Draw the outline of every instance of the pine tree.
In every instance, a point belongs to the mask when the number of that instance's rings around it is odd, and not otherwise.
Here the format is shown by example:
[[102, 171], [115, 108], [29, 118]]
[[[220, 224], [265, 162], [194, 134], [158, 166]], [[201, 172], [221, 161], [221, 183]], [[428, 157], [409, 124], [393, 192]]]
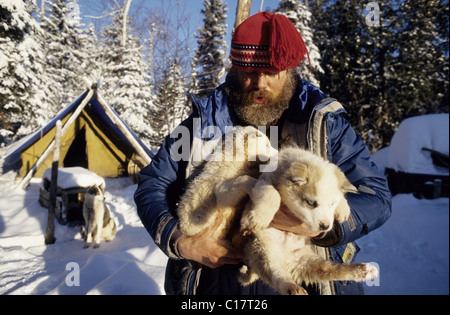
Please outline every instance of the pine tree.
[[365, 21], [364, 7], [359, 2], [352, 0], [339, 0], [332, 4], [324, 5], [321, 10], [315, 10], [317, 27], [316, 35], [321, 53], [324, 72], [321, 78], [321, 87], [326, 93], [340, 101], [348, 111], [348, 118], [355, 129], [372, 149], [379, 146], [373, 143], [373, 136], [378, 130], [369, 122], [365, 119], [364, 110], [372, 107], [377, 90], [377, 66], [374, 39], [369, 30], [370, 26]]
[[[405, 117], [435, 112], [440, 108], [443, 97], [448, 94], [448, 1], [434, 0], [409, 0], [401, 3], [398, 9], [400, 13], [400, 19], [403, 27], [399, 33], [399, 40], [401, 47], [398, 52], [398, 61], [395, 70], [401, 80], [397, 80], [400, 87], [395, 99], [401, 106]], [[442, 12], [447, 12], [446, 19], [442, 19]], [[442, 37], [445, 23], [447, 34]]]
[[195, 84], [195, 92], [200, 96], [205, 96], [220, 84], [220, 75], [224, 70], [228, 50], [227, 45], [224, 39], [226, 32], [227, 25], [225, 25], [227, 8], [222, 0], [203, 0], [204, 8], [201, 12], [205, 16], [203, 20], [204, 26], [198, 29], [199, 34], [196, 34], [198, 47], [194, 59], [196, 65]]
[[407, 117], [435, 112], [448, 111], [448, 1], [428, 0], [408, 0], [404, 1], [390, 0], [376, 3], [379, 9], [379, 26], [368, 23], [367, 18], [371, 13], [366, 10], [361, 13], [361, 5], [353, 0], [339, 0], [334, 2], [330, 1], [315, 9], [315, 18], [318, 27], [316, 31], [319, 41], [322, 54], [322, 65], [325, 71], [321, 79], [321, 88], [327, 93], [341, 101], [349, 113], [349, 120], [373, 151], [387, 145], [400, 122]]
[[4, 130], [1, 134], [11, 136], [13, 130], [17, 138], [29, 132], [37, 127], [47, 119], [49, 114], [46, 101], [47, 93], [45, 85], [48, 81], [43, 72], [43, 64], [45, 60], [43, 53], [43, 48], [39, 39], [40, 27], [31, 14], [37, 10], [34, 1], [2, 1], [0, 3], [0, 115], [1, 119], [0, 128]]
[[387, 0], [377, 4], [380, 12], [378, 16], [373, 16], [377, 21], [368, 25], [371, 13], [366, 11], [366, 17], [367, 33], [365, 45], [363, 45], [365, 60], [361, 60], [365, 72], [363, 78], [365, 90], [361, 91], [365, 96], [366, 104], [361, 104], [359, 114], [359, 129], [372, 151], [375, 151], [389, 144], [391, 138], [399, 123], [399, 108], [393, 104], [392, 96], [397, 94], [397, 90], [398, 86], [397, 82], [400, 78], [396, 74], [394, 70], [395, 66], [398, 62], [395, 57], [401, 48], [396, 35], [399, 34], [400, 25], [395, 8], [397, 5], [396, 1]]
[[187, 105], [186, 89], [183, 78], [181, 74], [181, 70], [178, 58], [174, 58], [169, 64], [169, 70], [164, 71], [163, 79], [158, 86], [158, 89], [156, 97], [157, 99], [156, 104], [158, 109], [154, 118], [157, 125], [158, 135], [154, 139], [155, 144], [161, 144], [165, 137], [174, 130], [176, 126], [182, 122], [189, 115], [189, 108]]
[[113, 16], [111, 24], [107, 26], [101, 31], [103, 56], [101, 73], [102, 79], [100, 90], [104, 92], [105, 97], [114, 109], [120, 116], [137, 134], [146, 145], [151, 146], [155, 132], [151, 124], [151, 117], [155, 110], [154, 101], [154, 97], [151, 91], [151, 87], [147, 70], [139, 39], [134, 36], [128, 31], [125, 45], [122, 45], [122, 30], [123, 10], [119, 9]]
[[310, 68], [307, 60], [299, 66], [299, 70], [301, 77], [317, 86], [320, 86], [319, 78], [323, 71], [320, 64], [320, 53], [318, 48], [314, 42], [314, 33], [312, 29], [312, 14], [303, 2], [296, 0], [281, 0], [278, 7], [275, 11], [283, 14], [291, 20], [291, 21], [299, 31], [308, 49], [311, 64]]
[[57, 111], [69, 104], [80, 94], [86, 89], [81, 82], [84, 74], [81, 70], [83, 47], [80, 38], [82, 31], [82, 26], [77, 0], [65, 1], [67, 0], [55, 0], [52, 2], [48, 2], [47, 14], [41, 14], [45, 55], [47, 62], [45, 70], [51, 81], [50, 89], [53, 112]]

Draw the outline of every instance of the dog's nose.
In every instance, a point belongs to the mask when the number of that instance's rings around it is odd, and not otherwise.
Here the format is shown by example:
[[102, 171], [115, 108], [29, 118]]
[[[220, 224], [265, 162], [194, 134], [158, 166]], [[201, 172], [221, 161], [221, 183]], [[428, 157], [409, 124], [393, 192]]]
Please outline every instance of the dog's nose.
[[328, 230], [329, 226], [330, 225], [322, 222], [320, 222], [319, 225], [320, 230], [324, 231], [327, 230]]

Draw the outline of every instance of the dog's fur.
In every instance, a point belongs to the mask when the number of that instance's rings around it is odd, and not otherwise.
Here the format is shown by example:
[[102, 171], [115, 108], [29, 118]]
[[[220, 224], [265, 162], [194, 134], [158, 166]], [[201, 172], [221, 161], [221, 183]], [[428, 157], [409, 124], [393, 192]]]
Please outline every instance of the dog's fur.
[[[240, 157], [239, 161], [228, 162], [214, 161], [206, 162], [198, 176], [190, 183], [180, 201], [178, 211], [181, 232], [187, 235], [194, 235], [211, 225], [219, 210], [225, 214], [219, 237], [230, 239], [236, 228], [244, 231], [241, 246], [244, 253], [244, 264], [239, 279], [243, 285], [247, 285], [260, 278], [282, 294], [307, 294], [300, 284], [334, 280], [344, 280], [363, 281], [377, 276], [377, 269], [369, 264], [336, 265], [321, 258], [313, 252], [309, 238], [274, 229], [269, 225], [280, 206], [284, 206], [307, 225], [311, 230], [324, 234], [332, 229], [334, 220], [340, 223], [346, 220], [351, 213], [344, 195], [348, 191], [356, 192], [356, 188], [350, 184], [338, 167], [302, 149], [295, 147], [281, 149], [278, 155], [278, 168], [273, 172], [259, 174], [258, 169], [248, 162], [248, 152], [259, 152], [254, 148], [250, 148], [254, 141], [246, 141], [244, 146], [235, 146], [235, 154]], [[270, 146], [267, 137], [252, 127], [247, 127], [237, 132], [237, 139], [245, 139], [248, 133], [267, 138], [266, 144]], [[248, 193], [250, 200], [245, 198]]]
[[[215, 156], [210, 156], [207, 162], [199, 166], [188, 180], [189, 184], [178, 205], [178, 213], [181, 232], [186, 235], [195, 235], [213, 223], [217, 215], [217, 210], [221, 211], [224, 217], [223, 223], [218, 229], [217, 234], [224, 238], [229, 234], [232, 227], [239, 229], [239, 220], [242, 212], [244, 205], [244, 197], [248, 195], [255, 184], [259, 175], [259, 165], [275, 153], [266, 136], [253, 127], [243, 127], [230, 131], [225, 137], [224, 141], [218, 144], [214, 150]], [[224, 151], [231, 148], [231, 152]], [[234, 135], [229, 137], [227, 135]]]
[[83, 233], [85, 236], [86, 243], [84, 248], [89, 248], [93, 240], [94, 242], [94, 248], [98, 248], [100, 246], [100, 242], [102, 238], [106, 241], [110, 241], [116, 234], [116, 225], [114, 219], [110, 217], [110, 212], [104, 201], [104, 187], [95, 185], [89, 188], [85, 194], [83, 206], [83, 214], [85, 222], [85, 227]]

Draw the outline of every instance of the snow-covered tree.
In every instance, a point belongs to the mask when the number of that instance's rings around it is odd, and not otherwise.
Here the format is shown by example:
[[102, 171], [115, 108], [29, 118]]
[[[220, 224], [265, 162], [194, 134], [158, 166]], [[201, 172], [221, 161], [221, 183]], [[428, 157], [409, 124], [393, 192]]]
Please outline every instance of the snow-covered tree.
[[38, 37], [41, 33], [40, 27], [32, 15], [36, 10], [35, 1], [27, 0], [12, 1], [0, 0], [0, 114], [1, 118], [0, 129], [7, 129], [11, 131], [13, 126], [20, 127], [17, 136], [25, 134], [42, 124], [49, 116], [49, 111], [46, 100], [48, 80], [45, 75], [43, 65], [45, 61], [42, 44]]
[[[436, 0], [410, 0], [401, 2], [399, 9], [402, 28], [398, 35], [400, 46], [398, 53], [398, 60], [395, 70], [400, 79], [398, 80], [399, 88], [396, 94], [396, 100], [401, 103], [406, 116], [436, 112], [440, 106], [444, 96], [448, 95], [448, 1]], [[437, 19], [445, 13], [446, 11], [446, 19]], [[446, 38], [441, 32], [446, 27]]]
[[151, 117], [155, 109], [154, 104], [154, 97], [151, 91], [151, 86], [149, 82], [148, 70], [144, 58], [141, 45], [139, 39], [133, 36], [131, 31], [127, 32], [126, 40], [124, 46], [122, 37], [123, 27], [123, 8], [119, 8], [112, 18], [112, 23], [104, 28], [101, 32], [103, 56], [101, 61], [102, 65], [101, 73], [102, 77], [100, 88], [108, 101], [126, 123], [136, 132], [143, 142], [150, 146], [155, 133], [151, 123]]
[[156, 104], [158, 109], [155, 113], [153, 120], [156, 124], [158, 132], [158, 136], [154, 139], [156, 144], [161, 143], [168, 134], [174, 130], [176, 126], [182, 122], [189, 115], [189, 108], [187, 104], [186, 87], [181, 72], [180, 64], [178, 59], [174, 58], [169, 64], [169, 70], [165, 71], [163, 80], [160, 83], [158, 87]]
[[84, 74], [80, 66], [83, 63], [84, 53], [81, 37], [83, 33], [79, 7], [76, 0], [56, 0], [47, 2], [46, 13], [41, 13], [41, 24], [43, 31], [43, 38], [45, 54], [47, 62], [45, 70], [51, 81], [50, 89], [51, 93], [50, 99], [55, 112], [69, 104], [85, 89], [82, 83], [82, 78]]
[[205, 96], [218, 85], [220, 84], [220, 74], [224, 72], [226, 59], [228, 52], [228, 48], [224, 38], [227, 32], [226, 13], [228, 10], [225, 3], [221, 0], [204, 0], [204, 9], [201, 11], [204, 16], [204, 26], [198, 29], [198, 34], [195, 34], [197, 41], [198, 47], [195, 54], [194, 61], [196, 67], [194, 92], [201, 96]]
[[[316, 34], [321, 51], [324, 74], [321, 78], [321, 87], [325, 92], [341, 101], [349, 113], [349, 120], [373, 151], [389, 144], [391, 138], [399, 123], [407, 117], [434, 112], [448, 111], [448, 1], [428, 0], [408, 0], [404, 1], [390, 0], [375, 3], [377, 15], [358, 2], [350, 0], [327, 1], [315, 10]], [[378, 23], [370, 23], [370, 17], [376, 19]]]
[[320, 86], [319, 78], [323, 71], [320, 64], [320, 59], [321, 59], [319, 50], [317, 46], [314, 42], [314, 34], [312, 26], [312, 14], [305, 4], [298, 0], [280, 0], [279, 6], [275, 11], [283, 14], [291, 20], [291, 21], [300, 32], [308, 50], [311, 64], [310, 68], [307, 60], [299, 66], [299, 70], [302, 77], [303, 78], [317, 86]]
[[367, 141], [370, 129], [361, 118], [361, 109], [371, 103], [371, 96], [374, 92], [370, 89], [375, 84], [373, 73], [376, 63], [374, 59], [374, 53], [373, 46], [364, 17], [364, 7], [359, 2], [351, 0], [338, 0], [333, 3], [329, 2], [319, 10], [315, 10], [316, 39], [321, 52], [323, 73], [320, 80], [320, 86], [326, 93], [340, 101], [345, 107], [348, 113], [348, 118], [357, 131]]

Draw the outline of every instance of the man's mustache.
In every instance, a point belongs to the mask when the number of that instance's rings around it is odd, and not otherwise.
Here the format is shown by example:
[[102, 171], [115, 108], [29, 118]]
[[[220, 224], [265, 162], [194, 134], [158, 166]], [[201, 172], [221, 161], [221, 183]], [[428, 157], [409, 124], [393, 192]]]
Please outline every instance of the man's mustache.
[[259, 90], [255, 90], [248, 92], [244, 93], [246, 94], [246, 99], [251, 100], [255, 99], [256, 98], [269, 98], [272, 96], [271, 92], [265, 90], [261, 90], [257, 89]]

